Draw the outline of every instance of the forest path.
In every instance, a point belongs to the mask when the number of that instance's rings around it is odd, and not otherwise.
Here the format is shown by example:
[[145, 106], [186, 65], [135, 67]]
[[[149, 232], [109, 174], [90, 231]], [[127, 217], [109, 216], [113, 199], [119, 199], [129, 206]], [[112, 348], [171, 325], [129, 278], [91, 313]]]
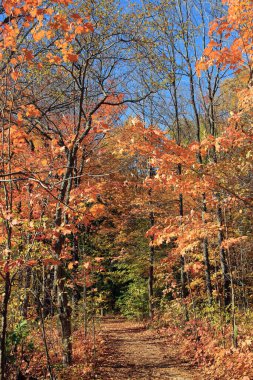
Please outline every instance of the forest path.
[[141, 380], [150, 380], [157, 379], [164, 380], [168, 379], [181, 380], [203, 380], [201, 374], [191, 367], [190, 363], [180, 360], [178, 353], [176, 348], [168, 345], [168, 341], [154, 330], [147, 329], [140, 323], [134, 323], [121, 319], [105, 318], [102, 323], [102, 333], [106, 343], [104, 354], [99, 361], [96, 379], [103, 380], [126, 380], [130, 379]]

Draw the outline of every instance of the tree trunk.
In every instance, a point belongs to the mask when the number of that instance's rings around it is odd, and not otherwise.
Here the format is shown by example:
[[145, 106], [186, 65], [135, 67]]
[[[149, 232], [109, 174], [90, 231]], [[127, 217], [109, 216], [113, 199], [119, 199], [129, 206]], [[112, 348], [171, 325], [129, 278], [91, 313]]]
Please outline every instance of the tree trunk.
[[[68, 300], [69, 299], [66, 287], [65, 285], [66, 281], [66, 276], [65, 269], [63, 264], [56, 266], [55, 271], [55, 276], [54, 281], [56, 281], [57, 291], [57, 308], [61, 327], [62, 347], [62, 351], [63, 353], [62, 358], [62, 362], [64, 366], [69, 366], [72, 362], [72, 339], [71, 332], [72, 334], [71, 321], [71, 307]], [[61, 253], [64, 242], [64, 236], [61, 234], [55, 246], [55, 251], [58, 258], [59, 258]]]
[[[149, 278], [148, 283], [149, 303], [149, 316], [151, 320], [153, 317], [153, 299], [154, 291], [153, 293], [154, 275], [154, 257], [155, 251], [153, 243], [153, 238], [151, 238], [151, 242], [149, 260]], [[150, 223], [151, 227], [154, 226], [154, 214], [152, 211], [150, 214]]]
[[29, 299], [29, 293], [30, 289], [31, 281], [32, 268], [31, 267], [27, 267], [26, 269], [25, 276], [25, 295], [23, 303], [22, 312], [24, 318], [27, 318], [28, 313]]
[[206, 290], [209, 303], [210, 304], [212, 304], [212, 287], [210, 271], [211, 266], [210, 265], [209, 255], [208, 240], [207, 238], [204, 238], [203, 245], [203, 255], [205, 267], [205, 272], [206, 286]]
[[2, 304], [1, 317], [1, 333], [0, 340], [1, 338], [0, 345], [0, 380], [6, 380], [6, 337], [7, 333], [8, 315], [8, 307], [11, 291], [11, 282], [10, 273], [8, 268], [8, 264], [10, 259], [11, 241], [11, 227], [7, 224], [7, 251], [6, 266], [7, 270], [5, 276], [4, 287], [4, 291]]
[[[203, 256], [205, 268], [206, 289], [209, 303], [210, 304], [212, 304], [212, 287], [210, 269], [211, 268], [210, 264], [209, 255], [208, 238], [206, 236], [203, 241]], [[204, 225], [206, 222], [205, 217], [206, 211], [207, 213], [206, 198], [204, 193], [203, 195], [203, 200], [202, 198], [203, 206], [203, 212], [202, 217]]]
[[[153, 289], [154, 281], [154, 259], [155, 249], [153, 244], [154, 240], [153, 236], [151, 236], [151, 242], [149, 254], [149, 270], [148, 289], [148, 293], [149, 299], [148, 297], [149, 303], [149, 319], [153, 319], [154, 310], [153, 309], [153, 299], [154, 293]], [[155, 223], [155, 218], [154, 213], [155, 212], [151, 211], [149, 217], [150, 225], [151, 229], [153, 227]], [[149, 162], [149, 178], [152, 179], [155, 175], [155, 169]], [[151, 205], [151, 201], [152, 189], [149, 189], [150, 203]]]
[[6, 379], [6, 375], [5, 371], [6, 367], [6, 342], [7, 326], [8, 306], [9, 301], [10, 297], [10, 289], [11, 291], [10, 282], [10, 274], [6, 273], [5, 279], [4, 294], [2, 305], [1, 318], [1, 331], [0, 358], [1, 380], [5, 380]]
[[231, 302], [231, 296], [230, 281], [228, 268], [226, 256], [226, 252], [222, 245], [222, 244], [224, 240], [223, 223], [222, 210], [220, 205], [218, 205], [217, 212], [217, 217], [219, 225], [218, 240], [219, 244], [220, 260], [222, 276], [223, 299], [223, 301], [224, 307], [228, 306]]
[[57, 295], [57, 299], [59, 318], [61, 326], [62, 344], [62, 349], [63, 353], [62, 358], [62, 362], [64, 366], [69, 366], [72, 362], [72, 339], [71, 335], [72, 331], [71, 324], [71, 306], [69, 305], [68, 298], [67, 290], [65, 286], [65, 271], [63, 266], [57, 266], [57, 280], [58, 284], [57, 291], [58, 289]]
[[[181, 297], [184, 309], [185, 316], [185, 320], [187, 321], [189, 320], [189, 316], [187, 306], [184, 301], [187, 296], [187, 287], [186, 289], [187, 280], [185, 270], [185, 259], [183, 255], [181, 255], [180, 258], [180, 270], [181, 290]], [[184, 215], [184, 209], [183, 198], [183, 194], [179, 194], [179, 213], [181, 221], [182, 223], [182, 219]], [[181, 164], [178, 164], [178, 174], [181, 175], [182, 175], [182, 168]]]

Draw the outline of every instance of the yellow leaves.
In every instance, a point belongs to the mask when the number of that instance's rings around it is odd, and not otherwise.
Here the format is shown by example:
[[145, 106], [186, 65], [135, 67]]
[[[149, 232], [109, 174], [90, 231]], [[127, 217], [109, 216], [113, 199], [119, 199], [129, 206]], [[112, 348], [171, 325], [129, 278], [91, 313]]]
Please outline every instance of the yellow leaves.
[[20, 128], [19, 128], [15, 125], [14, 124], [11, 128], [10, 132], [11, 140], [15, 146], [15, 144], [19, 144], [25, 142], [27, 137], [28, 137], [24, 130]]
[[102, 204], [97, 204], [93, 205], [90, 209], [90, 211], [93, 217], [97, 218], [102, 216], [104, 214], [105, 210], [105, 206]]
[[14, 51], [16, 47], [16, 40], [19, 33], [19, 29], [17, 25], [16, 24], [12, 24], [10, 25], [5, 25], [3, 33], [2, 32], [3, 42], [4, 48], [11, 48], [12, 51]]
[[17, 81], [18, 77], [19, 77], [19, 73], [16, 71], [14, 71], [10, 74], [11, 78], [15, 81]]
[[41, 162], [42, 166], [44, 166], [44, 167], [48, 165], [48, 163], [47, 159], [42, 159]]
[[222, 242], [222, 247], [226, 249], [229, 249], [236, 245], [237, 245], [245, 241], [249, 237], [245, 236], [241, 236], [236, 238], [231, 238], [227, 239]]
[[34, 9], [31, 9], [29, 13], [30, 13], [30, 15], [34, 18], [36, 18], [38, 11], [38, 9], [36, 8], [32, 8]]
[[47, 53], [48, 62], [54, 64], [60, 65], [62, 61], [61, 57], [53, 55], [50, 52], [48, 55]]
[[204, 287], [204, 282], [202, 278], [196, 278], [196, 279], [192, 281], [190, 285], [191, 289], [195, 289], [200, 287]]
[[[64, 152], [65, 148], [64, 146], [60, 146], [58, 141], [57, 139], [53, 139], [51, 142], [51, 148], [53, 155], [54, 156], [58, 156], [60, 154]], [[61, 169], [63, 169], [62, 166]]]
[[36, 148], [34, 149], [39, 149], [41, 148], [43, 144], [40, 138], [37, 137], [32, 140], [33, 144], [33, 146]]
[[75, 29], [75, 33], [77, 34], [81, 34], [85, 32], [85, 30], [84, 26], [78, 25]]
[[68, 262], [68, 269], [71, 270], [74, 268], [74, 262], [70, 262], [69, 264]]
[[208, 67], [208, 65], [206, 61], [202, 59], [200, 60], [196, 63], [196, 72], [198, 77], [202, 76], [201, 75], [201, 71], [203, 71], [207, 69]]
[[75, 29], [75, 33], [78, 34], [88, 33], [94, 30], [93, 25], [91, 23], [87, 23], [83, 25], [78, 25]]
[[40, 41], [45, 37], [46, 33], [44, 30], [40, 30], [40, 31], [34, 33], [33, 36], [35, 42], [39, 42]]
[[47, 8], [45, 12], [46, 14], [51, 15], [54, 13], [54, 9], [52, 8]]
[[54, 0], [55, 3], [66, 5], [66, 6], [71, 4], [73, 1], [71, 0]]
[[71, 270], [75, 268], [76, 266], [77, 268], [78, 263], [79, 265], [78, 261], [70, 261], [72, 262], [68, 263], [68, 269]]
[[18, 60], [16, 58], [12, 58], [10, 61], [11, 64], [15, 66], [16, 65], [18, 64]]
[[28, 105], [26, 107], [26, 116], [31, 117], [37, 117], [41, 116], [41, 114], [39, 110], [32, 104]]
[[6, 237], [4, 236], [0, 236], [0, 244], [1, 244], [5, 243], [6, 239]]
[[83, 265], [84, 269], [87, 269], [85, 270], [90, 269], [91, 265], [91, 262], [85, 262]]

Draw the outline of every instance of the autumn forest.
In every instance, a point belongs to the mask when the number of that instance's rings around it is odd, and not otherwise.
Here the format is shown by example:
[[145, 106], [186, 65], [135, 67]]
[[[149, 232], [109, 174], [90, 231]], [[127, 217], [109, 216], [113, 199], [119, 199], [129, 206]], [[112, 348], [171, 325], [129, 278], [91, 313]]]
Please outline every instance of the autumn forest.
[[0, 10], [0, 253], [0, 380], [77, 380], [144, 379], [253, 380], [253, 229], [252, 225], [253, 201], [253, 0], [1, 0]]

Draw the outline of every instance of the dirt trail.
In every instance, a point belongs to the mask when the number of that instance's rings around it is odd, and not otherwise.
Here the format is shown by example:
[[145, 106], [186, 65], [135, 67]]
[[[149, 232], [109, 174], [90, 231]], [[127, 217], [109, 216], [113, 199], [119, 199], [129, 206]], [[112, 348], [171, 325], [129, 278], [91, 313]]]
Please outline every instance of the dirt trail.
[[130, 379], [141, 380], [150, 380], [157, 379], [164, 380], [168, 379], [181, 380], [202, 380], [203, 378], [200, 373], [193, 369], [190, 364], [179, 359], [177, 354], [177, 350], [169, 346], [164, 337], [160, 337], [155, 331], [145, 329], [141, 324], [135, 323], [131, 323], [122, 319], [105, 319], [102, 326], [103, 335], [106, 342], [105, 352], [98, 364], [98, 369], [96, 378], [100, 380], [126, 380]]

